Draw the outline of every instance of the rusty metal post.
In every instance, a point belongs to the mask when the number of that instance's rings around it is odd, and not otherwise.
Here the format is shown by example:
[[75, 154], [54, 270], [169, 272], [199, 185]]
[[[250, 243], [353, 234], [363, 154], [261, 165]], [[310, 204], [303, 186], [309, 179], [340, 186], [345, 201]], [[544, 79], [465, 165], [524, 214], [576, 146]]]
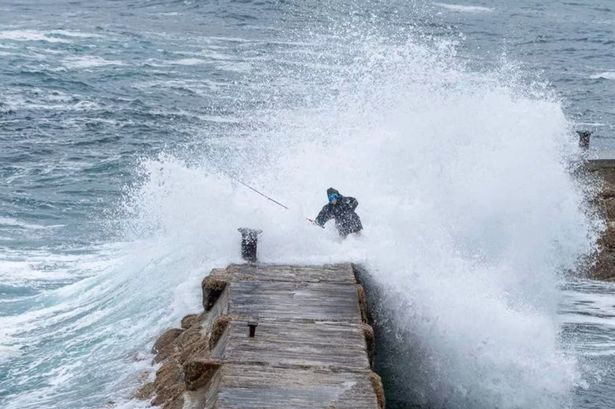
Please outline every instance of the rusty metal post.
[[243, 228], [239, 228], [238, 230], [242, 235], [241, 250], [241, 254], [243, 259], [249, 262], [257, 262], [257, 245], [258, 235], [263, 232], [257, 229]]
[[258, 326], [258, 322], [254, 321], [250, 321], [248, 322], [249, 332], [249, 336], [250, 338], [254, 338], [255, 336], [256, 327]]

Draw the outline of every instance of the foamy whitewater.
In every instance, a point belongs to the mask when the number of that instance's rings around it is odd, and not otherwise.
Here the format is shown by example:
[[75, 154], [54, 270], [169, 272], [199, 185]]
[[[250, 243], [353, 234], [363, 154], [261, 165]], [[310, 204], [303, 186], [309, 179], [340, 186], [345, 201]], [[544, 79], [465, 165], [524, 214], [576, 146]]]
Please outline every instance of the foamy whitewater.
[[492, 8], [480, 6], [453, 4], [434, 2], [433, 4], [444, 9], [456, 12], [469, 13], [489, 13], [494, 11]]
[[[602, 225], [586, 202], [589, 185], [572, 177], [578, 155], [577, 141], [558, 97], [544, 82], [528, 85], [522, 70], [503, 58], [495, 68], [475, 69], [458, 57], [459, 44], [449, 38], [426, 35], [418, 29], [378, 31], [379, 15], [366, 22], [352, 19], [331, 25], [322, 20], [271, 37], [266, 18], [256, 36], [220, 32], [195, 38], [193, 34], [145, 34], [162, 44], [143, 42], [149, 53], [134, 50], [134, 55], [75, 55], [63, 48], [46, 75], [56, 79], [67, 70], [80, 71], [75, 98], [40, 87], [37, 98], [26, 92], [7, 92], [6, 112], [65, 107], [72, 125], [88, 114], [96, 119], [86, 129], [85, 159], [59, 161], [68, 175], [91, 174], [83, 206], [93, 209], [83, 217], [78, 206], [70, 207], [67, 214], [38, 224], [0, 213], [3, 240], [0, 327], [0, 405], [4, 408], [141, 408], [149, 404], [131, 398], [136, 387], [155, 372], [149, 351], [157, 335], [200, 307], [200, 281], [211, 269], [240, 261], [238, 226], [262, 228], [259, 261], [310, 264], [349, 261], [364, 264], [382, 291], [378, 315], [387, 317], [390, 339], [409, 354], [388, 369], [404, 405], [451, 409], [573, 408], [577, 394], [590, 387], [597, 367], [587, 362], [571, 337], [563, 336], [562, 304], [578, 296], [574, 289], [562, 290], [581, 258], [590, 254]], [[323, 206], [329, 185], [358, 199], [364, 234], [341, 242], [331, 225], [324, 231], [304, 221]], [[61, 38], [44, 46], [65, 47], [65, 42], [114, 41], [119, 34], [54, 27], [47, 31], [1, 30], [0, 38], [19, 43]], [[112, 81], [119, 96], [87, 97], [89, 88], [101, 87], [97, 75]], [[291, 207], [285, 211], [232, 180], [240, 179]], [[74, 241], [62, 230], [73, 218], [80, 221]], [[186, 50], [158, 53], [152, 50], [192, 41]], [[310, 13], [308, 6], [281, 12], [282, 18]], [[160, 18], [177, 18], [165, 7], [147, 12]], [[139, 98], [123, 100], [125, 89], [143, 93]], [[129, 144], [119, 137], [122, 132], [135, 132]], [[406, 407], [394, 397], [391, 407]], [[162, 89], [160, 100], [147, 100]], [[12, 183], [21, 183], [27, 170]], [[70, 195], [70, 186], [57, 190]]]

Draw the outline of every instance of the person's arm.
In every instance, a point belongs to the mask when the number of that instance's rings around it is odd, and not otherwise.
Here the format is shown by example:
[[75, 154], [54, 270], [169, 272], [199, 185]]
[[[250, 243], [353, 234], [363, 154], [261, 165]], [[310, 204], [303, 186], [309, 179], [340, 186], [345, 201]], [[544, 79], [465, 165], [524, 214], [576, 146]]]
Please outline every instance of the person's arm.
[[344, 197], [344, 203], [350, 207], [350, 209], [354, 211], [358, 206], [358, 200], [352, 197]]
[[324, 227], [325, 223], [333, 217], [333, 215], [331, 211], [330, 212], [330, 207], [329, 205], [325, 205], [320, 212], [316, 218], [315, 221], [316, 224], [322, 227]]

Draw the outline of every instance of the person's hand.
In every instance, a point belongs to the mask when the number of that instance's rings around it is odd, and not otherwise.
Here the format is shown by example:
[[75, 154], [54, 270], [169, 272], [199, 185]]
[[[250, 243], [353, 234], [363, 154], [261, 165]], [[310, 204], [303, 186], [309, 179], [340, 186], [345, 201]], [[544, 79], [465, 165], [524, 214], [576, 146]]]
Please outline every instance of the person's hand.
[[305, 219], [307, 220], [314, 225], [323, 229], [325, 228], [324, 225], [317, 224], [315, 220], [308, 218]]

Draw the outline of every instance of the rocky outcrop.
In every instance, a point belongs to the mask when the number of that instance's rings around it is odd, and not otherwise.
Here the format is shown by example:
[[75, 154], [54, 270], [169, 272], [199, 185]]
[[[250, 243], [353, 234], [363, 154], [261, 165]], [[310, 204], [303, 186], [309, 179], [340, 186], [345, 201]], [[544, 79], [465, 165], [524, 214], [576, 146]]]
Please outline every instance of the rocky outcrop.
[[591, 272], [592, 277], [598, 279], [611, 281], [615, 280], [615, 167], [610, 167], [606, 166], [594, 169], [594, 173], [600, 177], [600, 190], [596, 198], [596, 202], [602, 217], [606, 220], [607, 224], [606, 228], [598, 242], [597, 258]]
[[190, 392], [205, 386], [219, 367], [220, 363], [211, 357], [211, 353], [217, 342], [228, 325], [230, 317], [223, 314], [224, 308], [212, 308], [224, 290], [225, 282], [207, 277], [203, 282], [203, 304], [208, 307], [208, 312], [187, 315], [181, 321], [181, 328], [174, 328], [166, 330], [156, 341], [152, 349], [154, 355], [154, 363], [161, 364], [155, 375], [155, 381], [144, 384], [137, 391], [135, 395], [138, 399], [149, 399], [153, 405], [160, 406], [164, 409], [180, 409], [184, 407]]

